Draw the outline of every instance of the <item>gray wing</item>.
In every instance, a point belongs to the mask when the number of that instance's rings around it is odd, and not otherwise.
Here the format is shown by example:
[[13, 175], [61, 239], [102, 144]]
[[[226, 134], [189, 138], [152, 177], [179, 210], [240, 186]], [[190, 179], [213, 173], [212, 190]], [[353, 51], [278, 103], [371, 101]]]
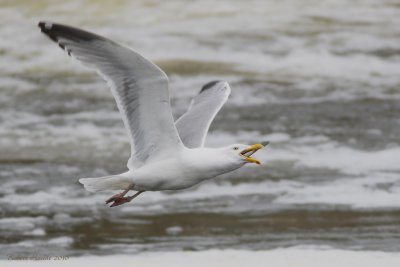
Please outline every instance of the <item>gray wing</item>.
[[103, 37], [75, 28], [49, 22], [39, 22], [40, 30], [54, 41], [69, 54], [88, 66], [94, 67], [110, 86], [131, 141], [131, 157], [127, 164], [130, 169], [141, 166], [146, 162], [161, 157], [167, 156], [168, 152], [174, 151], [183, 146], [176, 129], [171, 111], [169, 95], [168, 78], [164, 72], [151, 62], [132, 50]]
[[231, 90], [229, 84], [226, 82], [218, 81], [214, 81], [204, 85], [197, 96], [193, 98], [187, 112], [182, 115], [175, 123], [181, 139], [184, 145], [189, 148], [203, 147], [204, 145], [205, 139], [212, 121], [218, 112], [227, 100]]

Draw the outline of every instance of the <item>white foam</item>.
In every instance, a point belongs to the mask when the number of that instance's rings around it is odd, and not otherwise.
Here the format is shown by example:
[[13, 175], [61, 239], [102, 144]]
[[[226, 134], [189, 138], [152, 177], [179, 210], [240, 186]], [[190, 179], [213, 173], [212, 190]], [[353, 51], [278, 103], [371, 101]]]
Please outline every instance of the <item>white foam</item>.
[[71, 237], [67, 236], [62, 236], [64, 237], [59, 237], [48, 240], [47, 243], [50, 245], [58, 246], [63, 247], [67, 247], [71, 245], [74, 241], [75, 240]]
[[[370, 177], [357, 178], [353, 177], [345, 177], [341, 179], [330, 182], [315, 184], [304, 186], [291, 187], [285, 188], [285, 194], [280, 195], [275, 199], [275, 203], [290, 204], [294, 205], [299, 204], [317, 204], [342, 205], [356, 209], [376, 209], [383, 208], [388, 209], [392, 208], [396, 209], [400, 207], [400, 192], [399, 179], [397, 175], [385, 173], [371, 175]], [[384, 185], [388, 185], [389, 188], [379, 186], [380, 184]]]
[[46, 235], [46, 231], [42, 228], [37, 228], [31, 231], [25, 232], [24, 235], [31, 236], [44, 236]]
[[328, 168], [340, 170], [340, 172], [357, 175], [364, 175], [372, 172], [373, 171], [400, 171], [400, 165], [398, 160], [400, 157], [400, 147], [395, 147], [377, 151], [363, 151], [347, 147], [340, 146], [332, 142], [324, 143], [314, 146], [301, 146], [293, 149], [292, 148], [290, 158], [298, 160], [299, 164], [310, 167]]
[[[291, 138], [289, 134], [285, 133], [277, 132], [269, 134], [264, 135], [257, 131], [248, 131], [242, 130], [235, 133], [236, 134], [226, 132], [218, 131], [212, 131], [207, 135], [206, 142], [206, 146], [215, 147], [220, 147], [231, 144], [235, 143], [252, 144], [256, 142], [270, 141], [271, 144], [283, 143], [288, 142]], [[261, 151], [256, 154], [263, 153], [261, 149]], [[264, 149], [270, 149], [268, 147]]]
[[175, 235], [173, 236], [181, 234], [183, 232], [183, 228], [179, 226], [172, 226], [167, 228], [166, 227], [165, 232], [169, 235]]
[[35, 227], [35, 226], [40, 225], [46, 224], [48, 219], [44, 216], [38, 216], [36, 217], [17, 217], [1, 218], [0, 221], [0, 230], [17, 231], [23, 231], [21, 232], [30, 231], [34, 231]]

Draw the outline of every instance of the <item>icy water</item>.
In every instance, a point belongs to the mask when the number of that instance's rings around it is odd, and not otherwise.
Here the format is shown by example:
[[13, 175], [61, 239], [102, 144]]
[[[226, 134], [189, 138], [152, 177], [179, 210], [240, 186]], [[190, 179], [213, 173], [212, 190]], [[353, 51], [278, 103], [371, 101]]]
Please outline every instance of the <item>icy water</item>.
[[[302, 247], [400, 252], [400, 3], [394, 0], [368, 1], [321, 0], [281, 1], [84, 1], [0, 1], [0, 252], [0, 257], [37, 253], [68, 256], [130, 254], [146, 251], [169, 251], [223, 249], [265, 250], [290, 247]], [[250, 166], [184, 191], [146, 193], [130, 204], [110, 209], [103, 201], [115, 192], [92, 194], [84, 191], [77, 181], [81, 177], [93, 177], [124, 172], [130, 150], [127, 137], [111, 94], [103, 81], [91, 70], [74, 61], [38, 31], [37, 21], [45, 19], [85, 28], [131, 46], [162, 67], [169, 76], [174, 116], [179, 116], [204, 83], [216, 79], [229, 81], [233, 91], [229, 101], [213, 122], [207, 145], [216, 147], [238, 142], [246, 144], [269, 139], [272, 144], [256, 156], [265, 163], [261, 166]]]

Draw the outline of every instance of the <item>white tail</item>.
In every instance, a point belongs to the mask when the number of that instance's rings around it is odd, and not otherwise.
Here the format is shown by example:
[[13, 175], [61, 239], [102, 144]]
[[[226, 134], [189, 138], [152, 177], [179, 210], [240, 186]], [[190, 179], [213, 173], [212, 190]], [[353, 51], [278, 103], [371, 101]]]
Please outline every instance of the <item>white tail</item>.
[[121, 175], [114, 175], [112, 176], [108, 176], [96, 178], [83, 178], [79, 179], [79, 182], [84, 185], [84, 187], [87, 191], [91, 192], [95, 192], [107, 190], [123, 190], [129, 187], [132, 183], [132, 181]]

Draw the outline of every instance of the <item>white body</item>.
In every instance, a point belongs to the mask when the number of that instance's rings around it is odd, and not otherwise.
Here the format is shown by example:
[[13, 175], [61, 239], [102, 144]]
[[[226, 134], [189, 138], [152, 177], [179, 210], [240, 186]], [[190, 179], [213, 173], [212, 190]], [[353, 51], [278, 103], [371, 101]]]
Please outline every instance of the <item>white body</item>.
[[[176, 190], [188, 188], [203, 181], [234, 170], [239, 168], [245, 164], [245, 161], [231, 160], [233, 161], [226, 160], [226, 156], [220, 153], [219, 149], [207, 148], [201, 148], [189, 149], [185, 148], [177, 153], [173, 154], [171, 158], [154, 162], [147, 164], [140, 168], [123, 174], [126, 179], [134, 184], [133, 189], [139, 191], [149, 191], [172, 190]], [[225, 158], [224, 164], [221, 164], [221, 158]]]

